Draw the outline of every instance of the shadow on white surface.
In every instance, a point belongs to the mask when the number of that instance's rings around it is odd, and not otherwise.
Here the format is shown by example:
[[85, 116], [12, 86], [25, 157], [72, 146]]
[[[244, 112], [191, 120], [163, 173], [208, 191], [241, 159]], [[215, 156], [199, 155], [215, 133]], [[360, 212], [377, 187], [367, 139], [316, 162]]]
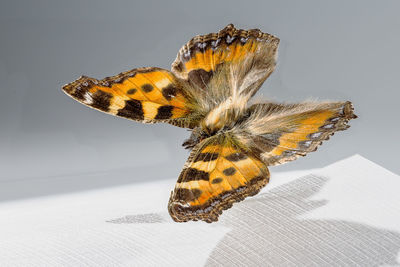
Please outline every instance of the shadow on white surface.
[[148, 213], [146, 214], [128, 215], [124, 217], [115, 219], [106, 222], [112, 223], [121, 224], [127, 223], [128, 224], [144, 224], [159, 223], [166, 222], [165, 218], [161, 215], [156, 213]]
[[324, 201], [308, 200], [324, 186], [328, 179], [323, 177], [309, 175], [285, 185], [280, 186], [259, 197], [248, 200], [245, 205], [240, 205], [228, 212], [221, 219], [221, 224], [233, 230], [226, 234], [213, 251], [208, 260], [209, 265], [227, 264], [240, 262], [245, 265], [257, 265], [265, 263], [274, 266], [285, 266], [289, 265], [298, 266], [364, 266], [395, 265], [400, 246], [400, 234], [395, 232], [377, 228], [358, 223], [338, 220], [327, 220], [299, 219], [303, 215], [328, 203]]
[[167, 213], [167, 203], [174, 180], [169, 180], [138, 184], [128, 184], [124, 186], [7, 202], [0, 202], [0, 265], [12, 266], [187, 266], [188, 261], [193, 266], [215, 265], [296, 266], [355, 266], [398, 265], [400, 245], [400, 214], [398, 189], [400, 185], [400, 177], [388, 171], [359, 155], [355, 155], [319, 170], [313, 170], [307, 173], [288, 173], [274, 174], [269, 185], [258, 195], [236, 204], [222, 215], [219, 222], [210, 224], [202, 222], [174, 223]]
[[[300, 219], [301, 216], [327, 204], [324, 200], [309, 200], [313, 196], [319, 192], [329, 179], [321, 176], [309, 175], [272, 189], [258, 196], [237, 204], [231, 209], [224, 212], [218, 224], [230, 229], [218, 243], [209, 256], [206, 265], [215, 266], [225, 265], [230, 266], [240, 265], [253, 266], [258, 266], [266, 264], [273, 266], [365, 266], [398, 265], [397, 258], [400, 248], [400, 234], [395, 232], [359, 223], [337, 220], [330, 220]], [[107, 222], [118, 224], [138, 224], [171, 223], [164, 214], [150, 213], [125, 216]]]

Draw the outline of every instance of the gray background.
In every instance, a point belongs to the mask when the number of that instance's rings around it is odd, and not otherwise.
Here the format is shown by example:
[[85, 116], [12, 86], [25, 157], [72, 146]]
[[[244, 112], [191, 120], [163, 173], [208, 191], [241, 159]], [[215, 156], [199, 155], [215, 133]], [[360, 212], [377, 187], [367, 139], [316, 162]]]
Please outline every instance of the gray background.
[[[195, 35], [218, 31], [231, 22], [240, 28], [257, 28], [281, 38], [278, 67], [260, 90], [264, 97], [279, 101], [299, 101], [311, 98], [353, 101], [358, 119], [351, 122], [352, 127], [346, 132], [338, 133], [315, 152], [297, 161], [271, 169], [277, 171], [320, 167], [348, 156], [358, 153], [392, 171], [399, 174], [398, 154], [400, 150], [398, 116], [400, 44], [400, 5], [398, 1], [155, 1], [3, 1], [0, 6], [0, 182], [15, 183], [15, 190], [22, 192], [17, 196], [36, 195], [77, 190], [149, 180], [177, 177], [188, 155], [180, 145], [189, 134], [186, 130], [168, 125], [146, 125], [110, 116], [88, 108], [64, 95], [60, 88], [83, 74], [97, 78], [113, 75], [136, 67], [151, 66], [169, 68], [179, 48]], [[64, 181], [64, 185], [52, 189], [51, 184], [58, 179]]]

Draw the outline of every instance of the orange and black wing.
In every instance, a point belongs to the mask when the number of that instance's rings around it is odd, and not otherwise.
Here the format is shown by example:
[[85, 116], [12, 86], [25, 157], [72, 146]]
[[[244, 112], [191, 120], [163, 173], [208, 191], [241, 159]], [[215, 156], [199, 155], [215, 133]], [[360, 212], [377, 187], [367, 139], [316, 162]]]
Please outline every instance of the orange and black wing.
[[150, 67], [152, 68], [140, 68], [118, 74], [118, 75], [100, 80], [83, 76], [77, 80], [64, 86], [63, 91], [76, 100], [92, 108], [114, 115], [137, 121], [149, 123], [158, 122], [166, 122], [178, 126], [192, 128], [196, 126], [197, 122], [193, 96], [190, 93], [185, 84], [168, 71], [160, 68]]
[[242, 142], [251, 148], [252, 151], [261, 157], [267, 166], [275, 165], [294, 160], [301, 156], [305, 156], [309, 152], [315, 151], [320, 144], [331, 136], [337, 131], [341, 131], [349, 128], [348, 121], [357, 117], [353, 112], [353, 107], [351, 102], [326, 102], [323, 103], [281, 104], [272, 103], [258, 104], [254, 105], [249, 109], [251, 114], [248, 119], [243, 125], [244, 132], [237, 135], [242, 137]]
[[194, 148], [186, 164], [179, 177], [174, 190], [171, 194], [168, 207], [169, 212], [172, 218], [178, 222], [183, 222], [191, 220], [202, 220], [208, 222], [217, 221], [222, 211], [231, 207], [233, 203], [240, 201], [249, 196], [257, 194], [263, 186], [267, 184], [269, 180], [269, 172], [265, 164], [244, 148], [238, 143], [234, 141], [235, 137], [226, 135], [214, 136], [203, 141]]
[[[276, 63], [277, 51], [279, 43], [279, 39], [269, 34], [264, 33], [257, 29], [245, 30], [237, 29], [231, 24], [230, 24], [217, 33], [212, 33], [205, 35], [200, 35], [193, 38], [179, 50], [177, 57], [172, 65], [172, 72], [182, 79], [187, 80], [194, 87], [205, 89], [215, 74], [220, 70], [229, 65], [239, 70], [234, 73], [235, 79], [242, 83], [246, 76], [252, 77], [246, 86], [252, 86], [253, 94], [255, 93], [264, 81], [274, 70]], [[248, 75], [250, 72], [257, 73], [254, 75]]]

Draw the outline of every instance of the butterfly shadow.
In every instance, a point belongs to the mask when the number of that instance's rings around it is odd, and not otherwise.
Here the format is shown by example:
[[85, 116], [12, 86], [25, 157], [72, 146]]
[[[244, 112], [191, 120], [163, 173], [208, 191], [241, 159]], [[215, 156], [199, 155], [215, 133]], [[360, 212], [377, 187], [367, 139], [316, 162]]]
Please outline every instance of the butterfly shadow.
[[[310, 200], [312, 196], [319, 192], [326, 183], [328, 178], [312, 175], [308, 175], [237, 204], [232, 209], [225, 211], [217, 223], [231, 229], [216, 245], [207, 259], [206, 266], [233, 266], [237, 265], [246, 266], [356, 266], [400, 265], [396, 260], [400, 249], [400, 233], [374, 227], [359, 223], [340, 220], [316, 219], [302, 219], [301, 216], [326, 204], [328, 201]], [[150, 213], [148, 214], [130, 215], [107, 222], [114, 223], [131, 223], [136, 224], [171, 223], [170, 219], [162, 214]]]
[[396, 260], [400, 247], [400, 234], [395, 232], [358, 223], [339, 220], [307, 219], [298, 218], [306, 213], [325, 205], [327, 201], [308, 200], [314, 195], [326, 184], [328, 178], [312, 175], [308, 175], [287, 184], [277, 187], [270, 191], [240, 204], [234, 209], [228, 210], [225, 215], [221, 217], [220, 223], [231, 229], [217, 245], [208, 259], [207, 265], [233, 265], [239, 263], [244, 265], [299, 266], [361, 266], [398, 265]]

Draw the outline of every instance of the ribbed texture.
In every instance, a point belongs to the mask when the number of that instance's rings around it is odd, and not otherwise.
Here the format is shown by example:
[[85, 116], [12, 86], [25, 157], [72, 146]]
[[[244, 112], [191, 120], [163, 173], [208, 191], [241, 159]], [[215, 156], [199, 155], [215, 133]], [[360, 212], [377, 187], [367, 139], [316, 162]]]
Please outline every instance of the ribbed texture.
[[[174, 181], [170, 180], [143, 184], [134, 184], [100, 190], [0, 203], [0, 266], [205, 266], [388, 266], [399, 265], [396, 261], [400, 250], [400, 197], [398, 193], [400, 178], [358, 155], [302, 177], [298, 172], [274, 174], [270, 184], [257, 196], [236, 204], [222, 215], [219, 222], [210, 224], [200, 222], [176, 223], [168, 216], [166, 204]], [[0, 185], [7, 188], [7, 182]]]
[[221, 223], [232, 229], [219, 243], [208, 259], [207, 264], [211, 266], [259, 266], [263, 265], [274, 266], [376, 266], [386, 264], [396, 264], [396, 258], [400, 248], [400, 233], [393, 232], [357, 223], [335, 220], [306, 220], [299, 217], [327, 203], [308, 199], [319, 191], [329, 179], [310, 175], [279, 187], [261, 196], [239, 204], [233, 209], [221, 217]]

